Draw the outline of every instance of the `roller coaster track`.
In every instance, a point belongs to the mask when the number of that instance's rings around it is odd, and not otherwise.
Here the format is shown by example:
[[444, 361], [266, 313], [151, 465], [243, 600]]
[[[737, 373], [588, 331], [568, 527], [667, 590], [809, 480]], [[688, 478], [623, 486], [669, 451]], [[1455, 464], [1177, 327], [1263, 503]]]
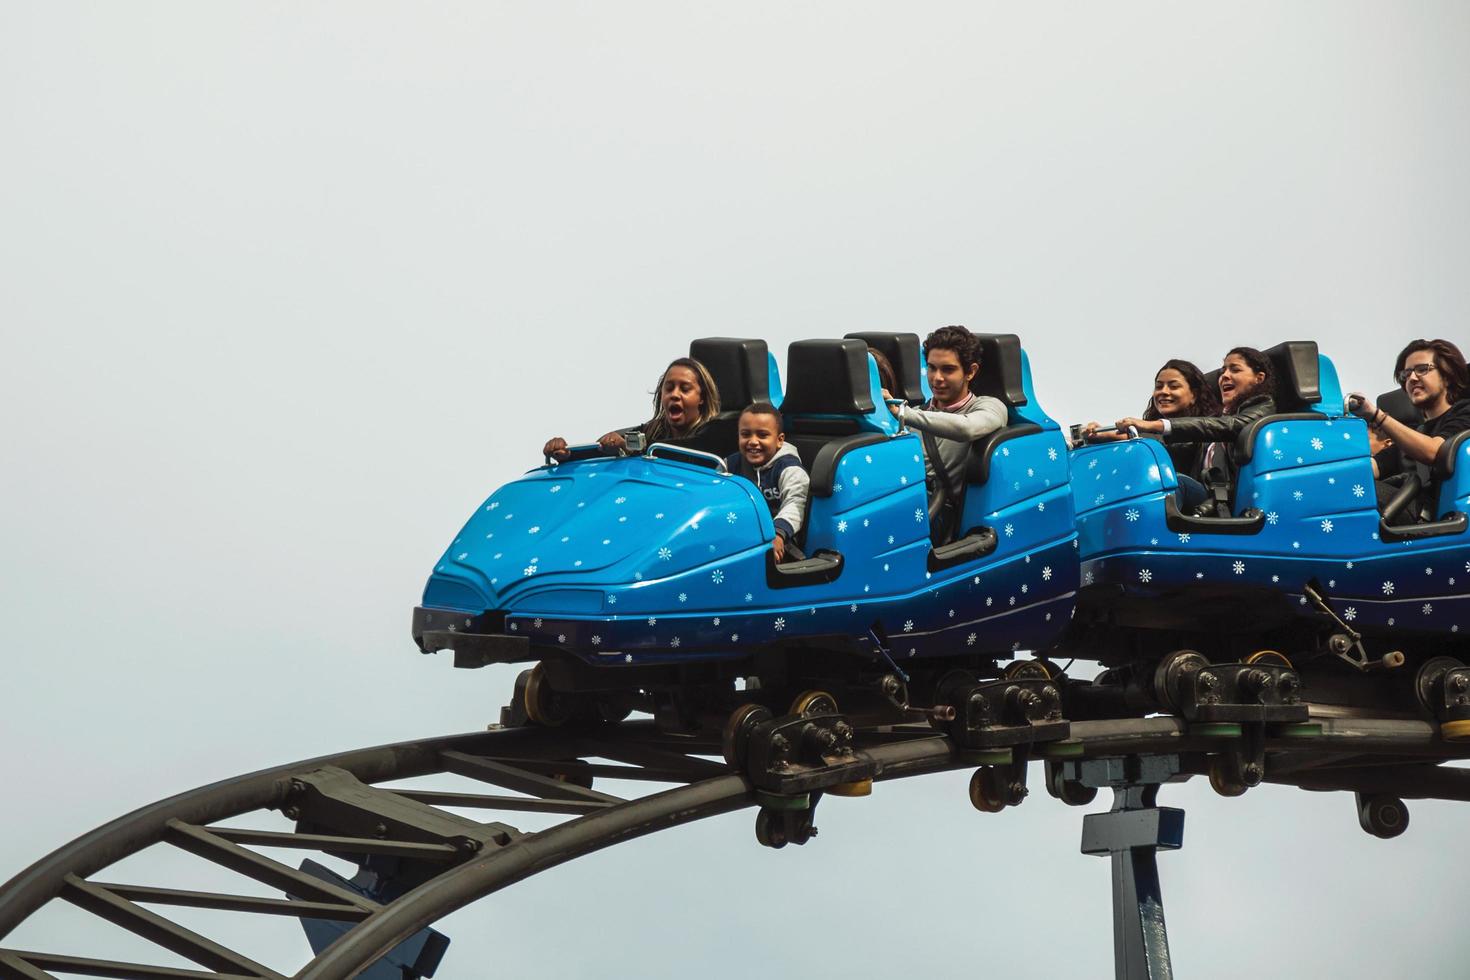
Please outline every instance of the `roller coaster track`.
[[[48, 904], [63, 900], [198, 968], [121, 961], [88, 953], [95, 929], [77, 928], [74, 947], [61, 952], [0, 947], [0, 975], [35, 980], [64, 975], [180, 980], [187, 978], [336, 980], [360, 975], [397, 978], [432, 975], [448, 942], [429, 927], [444, 915], [547, 869], [623, 841], [738, 809], [777, 803], [724, 761], [714, 740], [659, 733], [650, 723], [635, 722], [586, 731], [533, 728], [501, 729], [353, 750], [228, 779], [140, 808], [58, 849], [0, 887], [0, 942]], [[1311, 732], [1266, 737], [1267, 781], [1320, 790], [1352, 791], [1366, 796], [1470, 801], [1470, 771], [1439, 765], [1470, 750], [1440, 740], [1437, 726], [1417, 719], [1341, 717], [1320, 709]], [[1175, 766], [1153, 782], [1201, 773], [1230, 740], [1216, 729], [1203, 733], [1177, 717], [1074, 722], [1064, 748], [1037, 746], [1036, 757], [1065, 755], [1072, 766], [1091, 760], [1174, 760]], [[299, 919], [319, 952], [293, 973], [280, 973], [151, 909], [185, 907]], [[995, 757], [959, 748], [950, 738], [920, 727], [856, 732], [852, 751], [880, 781], [989, 764]], [[280, 897], [181, 889], [95, 878], [115, 863], [164, 842], [202, 862], [244, 876]], [[313, 851], [356, 862], [363, 870], [350, 882], [308, 860], [297, 868], [261, 853], [261, 848]], [[499, 791], [492, 794], [386, 787], [381, 784], [445, 773], [471, 778]], [[505, 822], [469, 819], [462, 810], [565, 816], [549, 829], [525, 834]], [[626, 800], [591, 788], [603, 779], [677, 787]], [[268, 817], [271, 810], [297, 822], [294, 833], [222, 824]], [[1119, 975], [1166, 976], [1156, 970], [1126, 972], [1119, 958]]]

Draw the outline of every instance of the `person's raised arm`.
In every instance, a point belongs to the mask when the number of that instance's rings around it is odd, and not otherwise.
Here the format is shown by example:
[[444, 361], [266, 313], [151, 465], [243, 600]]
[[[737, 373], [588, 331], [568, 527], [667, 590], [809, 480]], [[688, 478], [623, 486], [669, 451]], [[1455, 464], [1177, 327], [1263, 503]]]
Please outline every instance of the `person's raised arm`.
[[1348, 396], [1348, 410], [1357, 417], [1365, 419], [1371, 428], [1375, 429], [1388, 438], [1397, 446], [1403, 456], [1428, 465], [1433, 464], [1445, 439], [1439, 436], [1429, 436], [1402, 422], [1380, 409], [1361, 392], [1350, 392]]
[[896, 406], [898, 417], [907, 425], [938, 437], [957, 441], [971, 442], [1008, 424], [1008, 414], [1004, 404], [997, 399], [982, 396], [981, 404], [974, 410], [966, 414], [919, 410], [907, 405]]

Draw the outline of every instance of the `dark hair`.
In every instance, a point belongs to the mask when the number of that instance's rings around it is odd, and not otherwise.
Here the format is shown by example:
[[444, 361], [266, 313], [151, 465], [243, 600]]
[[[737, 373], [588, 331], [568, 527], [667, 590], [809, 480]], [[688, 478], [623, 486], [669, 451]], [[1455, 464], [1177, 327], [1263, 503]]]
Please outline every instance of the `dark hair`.
[[[1186, 416], [1215, 416], [1221, 414], [1221, 406], [1218, 388], [1207, 383], [1204, 375], [1196, 365], [1186, 360], [1178, 359], [1169, 359], [1156, 372], [1155, 378], [1165, 370], [1174, 370], [1180, 373], [1193, 395], [1193, 404], [1182, 414]], [[1157, 420], [1161, 418], [1151, 396], [1141, 417], [1147, 420]]]
[[[979, 365], [980, 358], [980, 343], [978, 338], [962, 325], [950, 325], [935, 330], [924, 340], [923, 349], [925, 357], [933, 349], [946, 349], [954, 351], [963, 369], [967, 371], [971, 364]], [[971, 381], [972, 388], [979, 375], [977, 369], [976, 378]]]
[[1402, 386], [1398, 379], [1410, 354], [1420, 351], [1429, 351], [1433, 354], [1435, 365], [1442, 376], [1451, 404], [1465, 396], [1470, 386], [1470, 368], [1458, 347], [1452, 342], [1442, 339], [1417, 339], [1410, 342], [1397, 356], [1394, 369], [1394, 380]]
[[[1230, 349], [1221, 362], [1233, 355], [1240, 357], [1253, 372], [1263, 374], [1265, 379], [1251, 391], [1250, 397], [1264, 395], [1274, 399], [1276, 391], [1275, 373], [1269, 357], [1258, 349], [1242, 346]], [[1238, 398], [1236, 405], [1241, 404]]]
[[872, 357], [876, 364], [879, 376], [881, 388], [896, 394], [896, 377], [890, 361], [882, 352], [870, 346], [867, 353]]
[[765, 401], [757, 401], [745, 407], [740, 414], [743, 418], [744, 414], [761, 415], [768, 415], [776, 418], [777, 431], [784, 433], [784, 428], [781, 413], [773, 404]]
[[663, 415], [662, 400], [662, 388], [669, 370], [678, 367], [689, 369], [695, 376], [701, 390], [701, 402], [698, 416], [682, 436], [688, 437], [721, 411], [717, 386], [709, 372], [700, 362], [692, 358], [682, 357], [671, 362], [660, 375], [653, 393], [653, 403], [654, 417], [643, 427], [648, 443], [660, 441], [675, 437], [675, 433]]

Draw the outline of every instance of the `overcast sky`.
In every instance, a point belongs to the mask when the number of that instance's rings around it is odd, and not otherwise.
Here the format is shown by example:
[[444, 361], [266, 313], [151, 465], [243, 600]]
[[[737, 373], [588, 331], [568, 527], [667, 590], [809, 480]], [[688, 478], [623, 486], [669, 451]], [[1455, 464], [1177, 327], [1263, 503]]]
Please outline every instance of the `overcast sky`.
[[[791, 341], [864, 329], [928, 331], [947, 322], [1023, 336], [1042, 405], [1061, 423], [1137, 412], [1163, 359], [1185, 355], [1210, 368], [1229, 346], [1314, 338], [1336, 360], [1345, 386], [1385, 391], [1396, 350], [1412, 336], [1464, 337], [1470, 317], [1470, 8], [1461, 3], [1331, 3], [101, 4], [0, 4], [0, 639], [0, 736], [4, 745], [0, 880], [84, 831], [141, 804], [226, 776], [333, 750], [484, 727], [508, 696], [514, 669], [461, 672], [412, 648], [408, 619], [433, 562], [478, 501], [530, 466], [550, 434], [579, 439], [644, 418], [655, 375], [699, 335], [763, 336], [780, 356]], [[1000, 816], [971, 810], [962, 773], [880, 786], [871, 799], [824, 802], [815, 843], [774, 853], [755, 845], [749, 812], [632, 843], [542, 876], [446, 920], [454, 944], [441, 976], [706, 975], [1110, 976], [1109, 866], [1077, 853], [1082, 815], [1039, 792]], [[1351, 797], [1262, 788], [1226, 801], [1197, 780], [1160, 800], [1187, 808], [1186, 847], [1159, 862], [1179, 975], [1463, 975], [1463, 807], [1414, 803], [1408, 834], [1384, 843], [1359, 831]], [[58, 947], [80, 920], [59, 915], [4, 943]], [[294, 923], [275, 923], [267, 963], [300, 962]]]

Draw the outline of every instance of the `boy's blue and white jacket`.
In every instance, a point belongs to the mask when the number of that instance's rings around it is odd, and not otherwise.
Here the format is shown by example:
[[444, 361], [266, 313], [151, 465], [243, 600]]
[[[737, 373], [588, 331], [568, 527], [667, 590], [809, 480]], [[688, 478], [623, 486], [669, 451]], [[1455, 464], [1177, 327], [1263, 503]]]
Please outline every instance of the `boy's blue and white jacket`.
[[726, 458], [726, 467], [733, 474], [742, 476], [756, 484], [768, 504], [776, 531], [789, 541], [800, 531], [809, 493], [810, 477], [802, 467], [800, 457], [794, 446], [788, 443], [783, 445], [766, 464], [756, 470], [738, 452]]

